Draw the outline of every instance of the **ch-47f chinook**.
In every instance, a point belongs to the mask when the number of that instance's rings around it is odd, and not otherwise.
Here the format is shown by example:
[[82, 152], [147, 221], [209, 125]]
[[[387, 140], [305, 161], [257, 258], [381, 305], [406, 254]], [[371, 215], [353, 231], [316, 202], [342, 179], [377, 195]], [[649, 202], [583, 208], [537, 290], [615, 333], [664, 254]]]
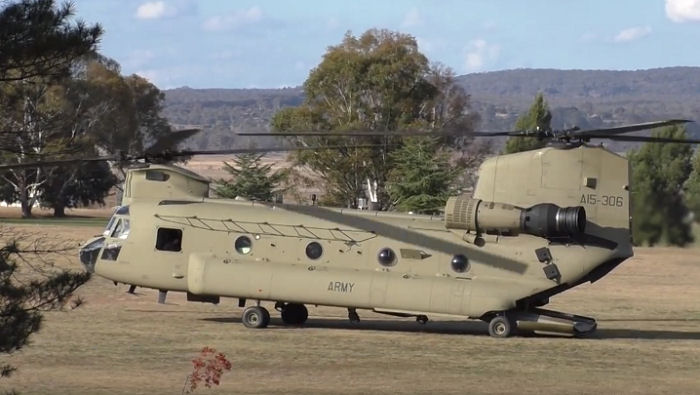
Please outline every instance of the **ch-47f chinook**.
[[[271, 317], [260, 301], [273, 301], [285, 324], [302, 325], [309, 316], [305, 304], [347, 307], [351, 321], [358, 319], [356, 308], [400, 316], [413, 316], [423, 324], [431, 317], [445, 316], [485, 320], [493, 337], [506, 337], [516, 332], [578, 335], [592, 332], [596, 327], [595, 319], [542, 309], [553, 296], [585, 282], [595, 282], [633, 254], [630, 229], [629, 171], [627, 159], [602, 147], [584, 144], [593, 137], [617, 140], [696, 143], [700, 141], [621, 135], [627, 132], [687, 122], [681, 119], [604, 129], [531, 132], [473, 133], [476, 137], [510, 135], [549, 138], [556, 144], [542, 149], [494, 157], [483, 162], [473, 196], [454, 196], [447, 201], [444, 217], [229, 200], [209, 198], [209, 180], [177, 166], [145, 163], [128, 170], [122, 205], [116, 209], [103, 234], [87, 242], [79, 253], [85, 269], [122, 284], [158, 289], [161, 302], [168, 291], [186, 292], [188, 300], [217, 303], [221, 297], [238, 298], [245, 327], [265, 328]], [[203, 152], [178, 152], [170, 156], [199, 154]]]

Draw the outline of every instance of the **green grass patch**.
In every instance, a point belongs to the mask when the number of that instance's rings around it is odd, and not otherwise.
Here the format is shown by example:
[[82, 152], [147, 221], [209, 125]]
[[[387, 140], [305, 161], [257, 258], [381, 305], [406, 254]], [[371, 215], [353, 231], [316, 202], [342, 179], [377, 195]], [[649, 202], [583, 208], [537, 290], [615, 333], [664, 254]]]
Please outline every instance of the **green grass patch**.
[[4, 218], [0, 217], [0, 224], [10, 224], [33, 225], [45, 225], [68, 226], [104, 226], [108, 223], [108, 218], [96, 217], [74, 217], [69, 216], [65, 217], [39, 217], [22, 219], [24, 218]]

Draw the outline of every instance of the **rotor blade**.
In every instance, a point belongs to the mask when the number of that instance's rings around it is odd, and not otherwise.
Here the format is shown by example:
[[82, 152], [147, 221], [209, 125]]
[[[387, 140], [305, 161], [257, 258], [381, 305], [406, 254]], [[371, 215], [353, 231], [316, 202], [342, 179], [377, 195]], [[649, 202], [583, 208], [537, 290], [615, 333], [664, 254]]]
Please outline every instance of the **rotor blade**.
[[579, 138], [582, 137], [589, 137], [592, 135], [602, 135], [600, 134], [612, 135], [625, 133], [644, 130], [660, 127], [688, 123], [694, 121], [679, 119], [672, 119], [670, 120], [660, 121], [626, 125], [618, 127], [593, 129], [576, 131], [570, 134], [571, 136]]
[[283, 152], [313, 150], [324, 150], [345, 149], [380, 148], [385, 146], [383, 145], [355, 145], [341, 146], [335, 145], [337, 146], [320, 146], [298, 147], [283, 147], [261, 148], [248, 148], [240, 149], [218, 150], [204, 150], [190, 151], [188, 150], [175, 152], [169, 155], [174, 157], [181, 156], [206, 155], [226, 155], [252, 153]]
[[519, 136], [528, 136], [529, 132], [514, 131], [510, 132], [463, 132], [453, 131], [449, 132], [445, 131], [427, 131], [407, 130], [405, 131], [358, 131], [336, 132], [325, 132], [321, 131], [305, 132], [240, 132], [236, 135], [245, 136], [289, 137], [386, 137], [399, 136], [403, 137], [416, 136], [452, 137], [454, 136], [477, 137]]
[[696, 139], [687, 139], [667, 138], [663, 137], [643, 136], [636, 136], [614, 135], [610, 136], [603, 134], [596, 135], [596, 134], [584, 136], [587, 138], [597, 138], [618, 141], [640, 142], [663, 143], [670, 143], [693, 144], [700, 144], [700, 140]]
[[117, 161], [134, 161], [144, 159], [164, 159], [168, 160], [179, 157], [198, 155], [226, 155], [252, 153], [283, 152], [295, 151], [314, 150], [352, 149], [375, 148], [382, 148], [386, 145], [353, 145], [351, 146], [320, 146], [298, 147], [249, 148], [222, 150], [202, 150], [192, 151], [188, 150], [168, 152], [167, 151], [156, 154], [150, 154], [135, 156], [113, 156], [103, 157], [62, 159], [12, 164], [4, 164], [0, 165], [0, 171], [12, 169], [34, 168], [39, 167], [62, 166], [86, 162]]
[[85, 158], [75, 159], [77, 158], [67, 159], [62, 159], [43, 161], [30, 162], [26, 163], [8, 164], [4, 164], [0, 165], [0, 171], [4, 170], [15, 169], [31, 168], [42, 167], [59, 166], [75, 164], [85, 162], [91, 162], [114, 161], [122, 160], [123, 158], [118, 157], [105, 157]]
[[180, 143], [185, 140], [200, 132], [202, 129], [182, 129], [184, 130], [179, 130], [168, 133], [161, 137], [152, 145], [146, 149], [146, 153], [157, 153], [175, 147]]

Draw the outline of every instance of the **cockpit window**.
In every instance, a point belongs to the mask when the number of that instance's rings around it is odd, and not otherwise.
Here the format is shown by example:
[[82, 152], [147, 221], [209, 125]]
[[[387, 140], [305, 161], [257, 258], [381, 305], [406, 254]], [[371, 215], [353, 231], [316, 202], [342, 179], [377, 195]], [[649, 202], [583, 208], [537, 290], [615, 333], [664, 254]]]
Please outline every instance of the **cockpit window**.
[[103, 232], [103, 236], [108, 236], [111, 232], [113, 226], [116, 220], [116, 217], [112, 216], [110, 219]]
[[129, 207], [128, 205], [126, 206], [120, 206], [115, 210], [115, 214], [120, 215], [129, 215]]
[[129, 219], [124, 218], [120, 218], [111, 235], [112, 238], [127, 239], [130, 232], [130, 223]]

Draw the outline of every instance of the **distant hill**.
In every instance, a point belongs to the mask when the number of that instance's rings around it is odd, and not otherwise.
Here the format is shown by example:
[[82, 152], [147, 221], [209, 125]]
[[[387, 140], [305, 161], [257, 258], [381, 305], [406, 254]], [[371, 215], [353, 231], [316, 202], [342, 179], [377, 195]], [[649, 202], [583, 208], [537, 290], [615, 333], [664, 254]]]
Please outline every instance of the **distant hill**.
[[[471, 96], [473, 109], [481, 116], [480, 130], [510, 130], [521, 113], [527, 110], [538, 92], [543, 92], [553, 112], [553, 126], [589, 128], [672, 118], [684, 118], [700, 121], [700, 67], [674, 67], [647, 70], [627, 71], [524, 69], [468, 74], [456, 78]], [[270, 117], [280, 108], [300, 105], [303, 100], [303, 91], [299, 88], [273, 89], [201, 89], [179, 88], [166, 91], [165, 115], [172, 123], [182, 125], [201, 125], [205, 130], [189, 146], [201, 148], [215, 148], [250, 145], [250, 140], [234, 138], [230, 132], [244, 130], [268, 130]], [[700, 127], [696, 124], [690, 127], [692, 135], [700, 135]], [[259, 146], [273, 143], [258, 141]]]

